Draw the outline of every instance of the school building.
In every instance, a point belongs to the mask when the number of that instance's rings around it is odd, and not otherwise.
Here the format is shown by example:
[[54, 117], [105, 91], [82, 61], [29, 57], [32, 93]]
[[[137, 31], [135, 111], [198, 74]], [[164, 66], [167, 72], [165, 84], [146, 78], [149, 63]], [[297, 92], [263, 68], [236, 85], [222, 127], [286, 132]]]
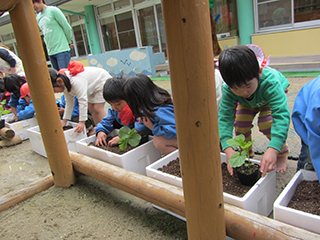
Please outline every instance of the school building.
[[[221, 49], [232, 46], [253, 43], [261, 46], [267, 56], [277, 57], [290, 56], [311, 56], [320, 55], [320, 0], [216, 0], [211, 13], [216, 22], [217, 35]], [[75, 47], [72, 51], [72, 60], [79, 60], [88, 65], [87, 56], [113, 51], [151, 46], [154, 53], [163, 53], [166, 57], [166, 43], [162, 8], [160, 0], [46, 0], [46, 5], [55, 5], [62, 10], [73, 29], [73, 41]], [[10, 20], [9, 14], [3, 14], [0, 18], [0, 44], [4, 44], [19, 55], [18, 49]], [[45, 54], [46, 49], [44, 44]]]

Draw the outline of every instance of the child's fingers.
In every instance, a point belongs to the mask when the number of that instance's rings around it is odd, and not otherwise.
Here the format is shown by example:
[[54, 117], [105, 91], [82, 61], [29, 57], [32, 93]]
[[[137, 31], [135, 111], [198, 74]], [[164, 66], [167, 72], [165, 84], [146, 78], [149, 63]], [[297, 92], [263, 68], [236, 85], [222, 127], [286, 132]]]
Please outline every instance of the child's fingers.
[[231, 167], [228, 163], [227, 167], [228, 171], [231, 176], [233, 175], [233, 167]]

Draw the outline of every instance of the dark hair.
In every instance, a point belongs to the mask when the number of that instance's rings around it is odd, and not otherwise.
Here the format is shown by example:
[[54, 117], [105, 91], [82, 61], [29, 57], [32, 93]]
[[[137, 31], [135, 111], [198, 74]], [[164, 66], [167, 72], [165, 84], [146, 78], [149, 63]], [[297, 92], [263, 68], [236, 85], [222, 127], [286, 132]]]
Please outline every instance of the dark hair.
[[22, 85], [27, 82], [26, 79], [16, 74], [9, 74], [3, 78], [4, 82], [4, 86], [5, 90], [11, 93], [17, 93], [17, 91], [20, 95], [20, 89], [21, 85]]
[[56, 70], [52, 68], [49, 68], [49, 72], [52, 83], [52, 86], [55, 87], [59, 87], [58, 83], [57, 82], [57, 78], [59, 78], [59, 77], [63, 80], [64, 84], [68, 91], [69, 93], [71, 90], [71, 83], [69, 78], [65, 75], [60, 73]]
[[106, 81], [103, 88], [103, 96], [106, 102], [110, 102], [118, 100], [124, 100], [124, 97], [122, 93], [122, 87], [125, 81], [125, 77], [124, 76], [116, 77], [116, 76], [106, 80]]
[[150, 78], [144, 74], [135, 74], [135, 75], [128, 77], [125, 82], [122, 88], [122, 92], [124, 97], [133, 113], [137, 117], [145, 116], [148, 117], [155, 117], [154, 111], [159, 107], [168, 105], [173, 103], [170, 95], [165, 89], [161, 88], [154, 84]]
[[219, 69], [222, 76], [227, 85], [231, 88], [240, 87], [245, 84], [249, 81], [255, 78], [259, 79], [259, 73], [260, 69], [259, 64], [257, 58], [255, 54], [249, 47], [240, 45], [223, 50], [219, 58]]
[[[41, 0], [33, 0], [33, 3], [37, 2], [38, 3], [42, 2], [41, 1]], [[42, 0], [43, 3], [44, 4], [45, 4], [45, 0]]]
[[0, 82], [0, 93], [2, 93], [6, 92], [5, 88], [4, 87], [4, 81], [1, 77]]

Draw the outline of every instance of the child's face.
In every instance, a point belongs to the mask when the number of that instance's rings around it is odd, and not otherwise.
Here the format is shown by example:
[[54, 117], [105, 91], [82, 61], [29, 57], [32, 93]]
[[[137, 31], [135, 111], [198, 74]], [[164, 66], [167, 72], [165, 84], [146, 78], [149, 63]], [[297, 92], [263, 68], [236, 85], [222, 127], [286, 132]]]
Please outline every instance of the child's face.
[[120, 112], [127, 104], [128, 103], [124, 100], [115, 100], [117, 101], [108, 102], [112, 109], [118, 112]]
[[53, 87], [54, 91], [54, 93], [60, 93], [64, 91], [65, 87], [65, 86], [62, 79], [61, 78], [57, 78], [57, 81], [58, 87]]
[[239, 87], [230, 88], [235, 95], [245, 98], [248, 98], [253, 95], [256, 90], [257, 90], [258, 84], [258, 80], [259, 79], [255, 78], [251, 80], [246, 82], [246, 84], [245, 84], [238, 88]]

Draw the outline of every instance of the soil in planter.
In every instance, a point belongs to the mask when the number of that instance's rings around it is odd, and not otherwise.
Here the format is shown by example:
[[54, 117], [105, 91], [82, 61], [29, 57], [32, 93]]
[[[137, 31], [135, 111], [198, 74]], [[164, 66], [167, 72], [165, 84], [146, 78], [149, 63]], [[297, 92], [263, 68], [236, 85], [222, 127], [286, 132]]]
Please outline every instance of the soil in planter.
[[320, 216], [320, 185], [318, 180], [314, 180], [316, 181], [302, 181], [299, 185], [298, 183], [297, 188], [291, 200], [288, 205], [288, 207], [308, 213]]
[[63, 128], [63, 132], [64, 131], [74, 128], [71, 126], [64, 126]]
[[[138, 146], [135, 147], [131, 146], [128, 143], [128, 147], [126, 149], [122, 150], [119, 148], [119, 145], [113, 146], [103, 145], [105, 146], [96, 146], [94, 142], [89, 143], [88, 146], [92, 146], [108, 151], [121, 155], [143, 144], [149, 141], [149, 136], [148, 134], [140, 133], [140, 134], [142, 137]], [[106, 138], [107, 143], [114, 137], [108, 136], [107, 135], [107, 140]]]
[[[229, 173], [227, 169], [227, 165], [226, 163], [222, 163], [221, 165], [222, 171], [223, 192], [239, 197], [243, 197], [250, 189], [251, 188], [250, 186], [246, 186], [241, 184], [237, 174], [234, 174], [232, 177]], [[173, 160], [166, 165], [165, 165], [161, 168], [156, 169], [158, 170], [178, 177], [181, 177], [180, 166], [179, 158]]]

